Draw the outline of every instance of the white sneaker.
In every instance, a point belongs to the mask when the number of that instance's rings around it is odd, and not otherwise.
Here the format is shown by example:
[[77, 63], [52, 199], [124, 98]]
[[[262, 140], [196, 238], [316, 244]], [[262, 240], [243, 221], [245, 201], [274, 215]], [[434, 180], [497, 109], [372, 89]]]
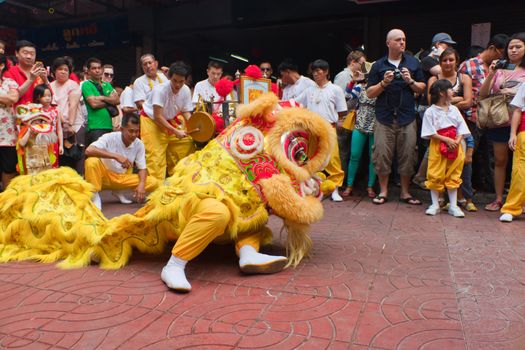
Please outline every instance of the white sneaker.
[[432, 205], [426, 210], [425, 214], [428, 215], [434, 216], [441, 212], [439, 206], [436, 206]]
[[457, 218], [464, 218], [465, 216], [464, 212], [457, 206], [450, 206], [449, 210], [448, 208], [448, 213], [453, 216]]
[[502, 222], [511, 222], [513, 221], [513, 217], [512, 214], [507, 213], [503, 213], [500, 217], [499, 220]]
[[340, 195], [337, 188], [332, 193], [331, 195], [332, 201], [337, 202], [342, 202], [343, 200], [343, 199]]
[[126, 198], [122, 191], [112, 191], [112, 195], [118, 199], [119, 199], [120, 203], [125, 204], [131, 204], [132, 202], [130, 199]]
[[102, 210], [102, 206], [101, 199], [99, 192], [95, 192], [92, 199], [93, 204], [100, 210]]

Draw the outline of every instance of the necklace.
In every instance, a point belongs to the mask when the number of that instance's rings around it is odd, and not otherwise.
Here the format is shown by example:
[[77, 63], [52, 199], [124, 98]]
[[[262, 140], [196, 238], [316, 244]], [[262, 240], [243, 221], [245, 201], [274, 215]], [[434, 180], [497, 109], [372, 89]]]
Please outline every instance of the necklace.
[[146, 76], [148, 80], [148, 84], [150, 88], [150, 90], [152, 90], [154, 85], [153, 84], [154, 81], [158, 80], [161, 85], [163, 82], [162, 78], [160, 77], [158, 73], [157, 72], [156, 77], [154, 80], [151, 79], [147, 76]]

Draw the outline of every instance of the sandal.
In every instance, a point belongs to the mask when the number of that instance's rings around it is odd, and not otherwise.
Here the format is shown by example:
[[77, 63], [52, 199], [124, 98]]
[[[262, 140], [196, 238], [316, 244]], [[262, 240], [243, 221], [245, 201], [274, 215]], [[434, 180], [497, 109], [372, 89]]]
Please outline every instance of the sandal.
[[493, 211], [498, 211], [500, 210], [502, 206], [502, 202], [500, 201], [494, 200], [494, 201], [488, 204], [484, 207], [485, 210], [495, 212]]
[[341, 194], [342, 197], [347, 197], [351, 196], [352, 192], [352, 188], [351, 186], [347, 186], [343, 192]]
[[467, 202], [465, 206], [465, 209], [469, 212], [476, 212], [478, 210], [476, 206], [475, 206], [473, 202]]
[[400, 198], [399, 201], [410, 205], [420, 205], [423, 203], [420, 200], [412, 196], [405, 198]]
[[378, 195], [372, 199], [372, 203], [377, 205], [381, 205], [387, 202], [388, 201], [387, 197], [380, 195]]
[[376, 197], [376, 194], [372, 187], [368, 187], [367, 190], [367, 194], [369, 199], [370, 198], [372, 199]]

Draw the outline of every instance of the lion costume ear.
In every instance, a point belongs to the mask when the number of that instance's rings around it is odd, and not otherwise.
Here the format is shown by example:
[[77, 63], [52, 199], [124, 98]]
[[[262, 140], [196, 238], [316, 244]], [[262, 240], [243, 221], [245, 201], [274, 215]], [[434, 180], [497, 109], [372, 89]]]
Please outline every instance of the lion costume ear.
[[16, 109], [16, 114], [19, 115], [24, 115], [24, 114], [28, 113], [29, 110], [27, 106], [25, 105], [19, 105]]
[[265, 120], [266, 122], [270, 123], [274, 121], [273, 112], [277, 107], [278, 102], [278, 98], [275, 94], [271, 93], [265, 93], [260, 96], [255, 100], [251, 103], [239, 106], [237, 110], [237, 117], [243, 118], [247, 118], [261, 115]]

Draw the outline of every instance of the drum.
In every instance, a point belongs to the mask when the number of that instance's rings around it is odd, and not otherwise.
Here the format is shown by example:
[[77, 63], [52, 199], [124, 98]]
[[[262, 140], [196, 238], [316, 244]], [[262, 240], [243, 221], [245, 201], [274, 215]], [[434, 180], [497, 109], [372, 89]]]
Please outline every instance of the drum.
[[215, 134], [215, 122], [209, 113], [201, 111], [195, 111], [192, 115], [186, 122], [186, 126], [187, 132], [195, 141], [200, 142], [206, 142], [213, 138]]

